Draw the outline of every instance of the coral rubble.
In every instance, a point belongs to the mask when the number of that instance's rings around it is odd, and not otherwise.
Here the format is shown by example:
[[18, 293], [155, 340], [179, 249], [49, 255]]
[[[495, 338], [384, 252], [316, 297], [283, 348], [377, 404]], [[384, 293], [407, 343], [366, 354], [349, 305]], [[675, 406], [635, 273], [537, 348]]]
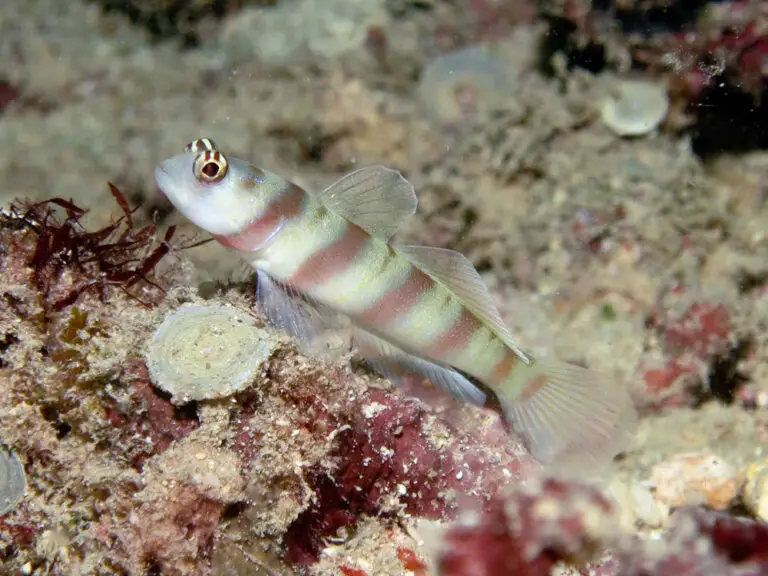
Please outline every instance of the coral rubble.
[[[537, 466], [508, 436], [496, 415], [465, 407], [441, 414], [419, 401], [394, 391], [385, 381], [351, 372], [345, 363], [303, 358], [284, 337], [264, 364], [264, 374], [250, 373], [251, 387], [232, 389], [230, 398], [207, 399], [209, 395], [169, 396], [152, 384], [144, 351], [151, 346], [153, 331], [168, 312], [205, 304], [188, 284], [174, 244], [154, 238], [152, 229], [134, 230], [130, 210], [106, 228], [92, 232], [77, 223], [83, 212], [71, 202], [14, 205], [3, 219], [2, 294], [11, 305], [2, 310], [2, 327], [10, 343], [3, 353], [0, 435], [26, 460], [31, 484], [19, 507], [2, 518], [3, 561], [20, 571], [25, 565], [58, 573], [91, 573], [97, 564], [119, 573], [207, 574], [222, 561], [222, 547], [242, 550], [246, 560], [255, 554], [242, 540], [259, 537], [275, 562], [306, 568], [321, 559], [330, 543], [352, 538], [370, 516], [401, 535], [390, 543], [391, 559], [400, 567], [420, 562], [400, 524], [414, 517], [449, 521], [462, 505], [483, 504], [499, 487], [529, 477]], [[230, 289], [204, 306], [249, 310], [252, 298]], [[162, 274], [154, 273], [158, 243], [172, 257]], [[200, 344], [194, 339], [177, 341], [196, 350]]]

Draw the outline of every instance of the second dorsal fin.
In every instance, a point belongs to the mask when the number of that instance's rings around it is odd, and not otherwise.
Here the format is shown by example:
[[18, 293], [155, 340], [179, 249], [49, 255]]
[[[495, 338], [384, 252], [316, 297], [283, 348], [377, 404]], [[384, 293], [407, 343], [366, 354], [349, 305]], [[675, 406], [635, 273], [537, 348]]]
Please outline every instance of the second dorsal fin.
[[461, 299], [464, 305], [497, 334], [497, 336], [525, 362], [530, 363], [530, 357], [518, 347], [501, 317], [484, 282], [470, 261], [461, 253], [447, 249], [424, 246], [397, 246], [398, 250], [408, 257], [411, 262], [432, 278], [442, 283]]
[[394, 234], [405, 220], [416, 211], [417, 201], [412, 185], [397, 171], [381, 166], [371, 166], [354, 171], [332, 184], [316, 196], [326, 207], [349, 220], [372, 235], [388, 241]]

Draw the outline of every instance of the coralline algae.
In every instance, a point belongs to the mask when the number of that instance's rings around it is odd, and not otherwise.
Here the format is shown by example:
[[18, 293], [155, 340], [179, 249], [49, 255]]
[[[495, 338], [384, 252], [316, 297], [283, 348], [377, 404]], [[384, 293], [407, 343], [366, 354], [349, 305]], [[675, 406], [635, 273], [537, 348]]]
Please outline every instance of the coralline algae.
[[275, 346], [273, 338], [264, 330], [255, 326], [252, 318], [245, 312], [227, 305], [185, 305], [169, 313], [154, 333], [146, 355], [146, 359], [152, 384], [172, 395], [174, 403], [180, 404], [193, 400], [201, 400], [226, 397], [244, 389], [256, 378], [264, 361], [268, 358]]

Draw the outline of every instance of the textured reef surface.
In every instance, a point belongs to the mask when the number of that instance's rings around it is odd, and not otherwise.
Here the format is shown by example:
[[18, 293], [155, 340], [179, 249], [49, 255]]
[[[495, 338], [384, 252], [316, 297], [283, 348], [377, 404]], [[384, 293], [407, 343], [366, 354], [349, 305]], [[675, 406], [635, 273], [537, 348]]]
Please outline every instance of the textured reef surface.
[[[62, 575], [540, 575], [768, 574], [768, 159], [766, 135], [766, 12], [762, 2], [664, 2], [331, 0], [114, 2], [106, 1], [11, 0], [0, 5], [0, 345], [0, 573]], [[266, 324], [255, 301], [253, 283], [236, 259], [185, 222], [157, 192], [152, 176], [155, 165], [197, 137], [212, 137], [228, 154], [250, 160], [311, 190], [324, 187], [353, 168], [380, 163], [400, 170], [413, 182], [421, 204], [396, 241], [459, 249], [474, 262], [523, 348], [604, 371], [630, 389], [641, 416], [635, 441], [607, 470], [575, 469], [561, 475], [540, 467], [490, 410], [461, 405], [415, 378], [400, 389], [370, 371], [352, 350], [334, 356], [310, 354]]]

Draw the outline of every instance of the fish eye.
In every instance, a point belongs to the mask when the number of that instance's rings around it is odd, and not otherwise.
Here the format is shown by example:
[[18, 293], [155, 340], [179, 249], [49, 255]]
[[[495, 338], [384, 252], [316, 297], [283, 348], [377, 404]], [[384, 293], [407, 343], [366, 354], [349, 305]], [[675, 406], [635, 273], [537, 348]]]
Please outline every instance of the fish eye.
[[206, 150], [198, 154], [193, 165], [193, 169], [196, 179], [202, 183], [211, 184], [219, 182], [226, 176], [228, 169], [228, 162], [225, 156], [216, 150]]

